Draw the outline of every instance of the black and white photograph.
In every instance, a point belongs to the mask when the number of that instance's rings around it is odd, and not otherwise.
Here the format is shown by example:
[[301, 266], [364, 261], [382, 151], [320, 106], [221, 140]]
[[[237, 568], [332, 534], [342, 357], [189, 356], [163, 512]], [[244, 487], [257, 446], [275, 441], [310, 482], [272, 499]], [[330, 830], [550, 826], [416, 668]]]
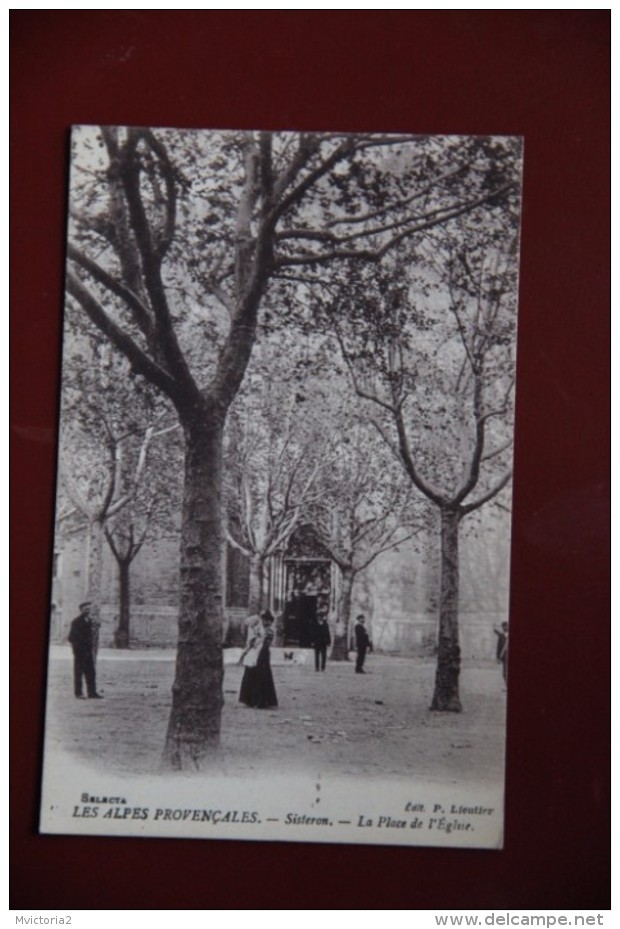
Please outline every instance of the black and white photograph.
[[57, 487], [40, 828], [43, 833], [502, 849], [503, 845], [506, 709], [510, 697], [509, 600], [522, 142], [518, 136], [248, 131], [77, 125], [71, 132]]

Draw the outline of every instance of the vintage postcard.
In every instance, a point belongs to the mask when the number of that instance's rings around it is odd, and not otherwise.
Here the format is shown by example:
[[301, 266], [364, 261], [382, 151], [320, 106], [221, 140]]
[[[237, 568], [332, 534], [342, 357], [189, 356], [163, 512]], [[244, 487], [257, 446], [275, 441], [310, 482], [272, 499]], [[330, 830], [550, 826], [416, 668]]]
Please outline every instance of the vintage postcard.
[[40, 828], [46, 833], [499, 848], [503, 847], [504, 766], [509, 628], [508, 601], [522, 140], [508, 137], [231, 131], [79, 126], [72, 131], [60, 433], [43, 781]]

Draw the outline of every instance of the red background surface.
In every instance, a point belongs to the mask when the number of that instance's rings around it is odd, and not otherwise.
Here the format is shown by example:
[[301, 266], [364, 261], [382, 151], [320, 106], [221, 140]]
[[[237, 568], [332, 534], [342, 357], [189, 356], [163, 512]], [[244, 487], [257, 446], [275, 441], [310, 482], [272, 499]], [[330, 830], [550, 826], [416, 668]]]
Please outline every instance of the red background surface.
[[[605, 11], [181, 11], [34, 11], [12, 11], [12, 412], [12, 797], [13, 908], [457, 908], [604, 908], [609, 906], [609, 831], [608, 368], [608, 203], [609, 13]], [[41, 753], [60, 341], [68, 128], [73, 123], [463, 133], [510, 133], [526, 137], [519, 346], [507, 783], [506, 848], [498, 852], [291, 844], [37, 836], [36, 830]]]

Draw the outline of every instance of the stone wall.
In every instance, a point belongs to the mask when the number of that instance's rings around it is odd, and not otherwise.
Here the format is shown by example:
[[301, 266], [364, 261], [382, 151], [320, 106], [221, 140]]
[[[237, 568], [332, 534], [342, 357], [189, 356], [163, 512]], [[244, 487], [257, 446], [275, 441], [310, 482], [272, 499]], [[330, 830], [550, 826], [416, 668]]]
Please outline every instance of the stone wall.
[[[378, 557], [356, 581], [353, 596], [352, 620], [358, 613], [363, 612], [376, 649], [387, 654], [434, 656], [437, 640], [440, 575], [440, 554], [437, 540], [430, 536], [416, 542], [411, 541]], [[493, 628], [508, 619], [509, 543], [506, 518], [491, 517], [468, 526], [466, 519], [462, 525], [460, 549], [460, 632], [463, 659], [477, 661], [494, 660], [496, 639]]]
[[[363, 611], [376, 650], [388, 654], [433, 656], [436, 645], [439, 593], [439, 555], [436, 540], [431, 537], [411, 542], [378, 557], [357, 579], [354, 587], [352, 617]], [[493, 518], [463, 530], [460, 555], [461, 577], [461, 646], [464, 660], [491, 661], [496, 653], [493, 627], [506, 619], [508, 612], [508, 551], [507, 520]], [[174, 537], [144, 546], [132, 565], [131, 643], [137, 647], [175, 647], [177, 639], [178, 541]], [[87, 554], [84, 533], [75, 533], [64, 544], [53, 586], [54, 611], [51, 632], [53, 641], [65, 641], [69, 625], [85, 595]], [[117, 611], [117, 568], [111, 553], [105, 548], [103, 586], [104, 593], [100, 637], [102, 647], [112, 647]], [[245, 610], [238, 606], [226, 606], [224, 640], [229, 644], [242, 644]]]

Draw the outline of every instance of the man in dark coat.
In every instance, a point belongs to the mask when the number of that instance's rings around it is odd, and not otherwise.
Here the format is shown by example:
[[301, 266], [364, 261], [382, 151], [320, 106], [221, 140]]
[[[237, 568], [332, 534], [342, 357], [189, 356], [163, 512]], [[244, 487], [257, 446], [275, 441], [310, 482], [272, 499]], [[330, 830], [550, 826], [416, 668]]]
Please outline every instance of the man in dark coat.
[[328, 622], [324, 613], [320, 611], [315, 625], [313, 646], [315, 655], [315, 671], [325, 671], [327, 654], [327, 649], [331, 642], [331, 636]]
[[365, 618], [363, 614], [357, 616], [354, 629], [357, 654], [355, 670], [356, 673], [366, 673], [363, 669], [367, 649], [370, 647], [370, 640], [365, 627]]
[[96, 677], [94, 660], [93, 637], [93, 625], [90, 613], [90, 602], [86, 601], [80, 604], [80, 614], [72, 621], [68, 638], [73, 650], [74, 662], [74, 693], [76, 698], [83, 698], [83, 678], [86, 682], [87, 696], [91, 698], [101, 698], [96, 689]]
[[494, 631], [498, 638], [497, 642], [496, 657], [497, 661], [501, 663], [503, 668], [503, 678], [505, 683], [507, 679], [508, 639], [508, 622], [503, 622], [499, 628], [495, 628]]

